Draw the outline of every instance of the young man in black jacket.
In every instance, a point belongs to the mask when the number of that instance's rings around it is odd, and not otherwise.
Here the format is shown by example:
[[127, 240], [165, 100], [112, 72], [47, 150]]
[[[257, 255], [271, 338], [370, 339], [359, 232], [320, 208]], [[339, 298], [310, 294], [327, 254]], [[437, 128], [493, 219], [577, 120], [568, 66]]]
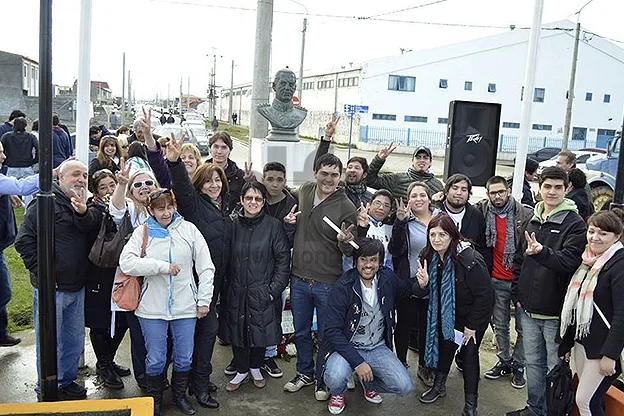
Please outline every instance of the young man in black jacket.
[[581, 263], [581, 255], [585, 247], [586, 239], [585, 235], [587, 227], [584, 220], [578, 215], [575, 204], [570, 200], [564, 198], [568, 182], [567, 172], [558, 167], [549, 167], [544, 169], [540, 178], [540, 194], [542, 201], [536, 204], [533, 216], [527, 226], [521, 249], [516, 251], [514, 262], [514, 279], [512, 285], [512, 299], [517, 308], [521, 309], [521, 316], [528, 386], [527, 408], [506, 414], [510, 416], [523, 416], [528, 415], [546, 416], [548, 412], [546, 401], [546, 375], [558, 362], [558, 343], [559, 319], [566, 290], [571, 277]]

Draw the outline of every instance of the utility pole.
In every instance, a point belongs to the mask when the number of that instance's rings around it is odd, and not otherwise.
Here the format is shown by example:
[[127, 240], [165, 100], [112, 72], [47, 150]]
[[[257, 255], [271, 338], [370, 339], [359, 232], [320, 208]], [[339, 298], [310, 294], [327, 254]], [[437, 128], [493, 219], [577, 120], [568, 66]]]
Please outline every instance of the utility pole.
[[[127, 84], [128, 92], [128, 111], [131, 107], [131, 72], [132, 71], [128, 70], [127, 75], [127, 80], [128, 86]], [[148, 122], [149, 122], [149, 120], [145, 120]]]
[[190, 76], [188, 76], [187, 79], [187, 98], [186, 102], [187, 106], [187, 112], [190, 108]]
[[575, 82], [577, 67], [579, 43], [580, 41], [580, 31], [581, 27], [580, 22], [577, 21], [575, 33], [575, 38], [573, 51], [571, 71], [570, 76], [566, 109], [562, 145], [562, 150], [567, 150], [569, 137], [570, 133], [572, 110], [574, 95]]
[[91, 104], [90, 97], [91, 86], [90, 77], [91, 47], [92, 0], [81, 0], [80, 33], [79, 65], [77, 85], [77, 94], [76, 141], [75, 155], [85, 164], [89, 165], [89, 147], [88, 147], [90, 111]]
[[181, 75], [179, 90], [179, 106], [178, 104], [179, 110], [179, 114], [182, 114], [182, 109], [183, 91], [183, 78]]
[[[252, 95], [250, 113], [250, 138], [264, 139], [268, 133], [268, 127], [267, 122], [257, 111], [257, 105], [264, 102], [268, 102], [269, 98], [269, 94], [271, 47], [271, 42], [273, 18], [273, 0], [258, 0], [257, 5], [256, 28], [254, 58], [254, 71], [252, 87]], [[251, 146], [249, 146], [250, 157], [251, 155]]]
[[211, 91], [212, 95], [212, 116], [211, 121], [216, 115], [216, 59], [217, 57], [215, 53], [213, 56], [213, 61], [212, 82], [212, 87]]
[[303, 21], [302, 36], [301, 53], [300, 66], [298, 84], [298, 95], [300, 106], [302, 106], [301, 101], [302, 103], [302, 93], [303, 75], [304, 59], [305, 43], [305, 39], [307, 27], [307, 18], [304, 18]]
[[122, 59], [122, 93], [121, 114], [121, 125], [125, 124], [125, 85], [126, 83], [125, 79], [126, 71], [126, 56], [125, 52], [123, 52]]
[[229, 97], [228, 114], [228, 118], [230, 125], [233, 124], [233, 120], [232, 116], [233, 112], [233, 96], [234, 74], [234, 61], [232, 58], [231, 65], [231, 77], [230, 90]]

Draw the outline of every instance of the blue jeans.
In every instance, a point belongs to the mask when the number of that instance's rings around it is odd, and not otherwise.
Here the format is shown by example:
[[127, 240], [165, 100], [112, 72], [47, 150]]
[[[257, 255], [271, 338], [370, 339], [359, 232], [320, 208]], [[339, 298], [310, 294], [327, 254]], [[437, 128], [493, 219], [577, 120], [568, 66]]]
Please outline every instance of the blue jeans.
[[517, 333], [517, 338], [513, 354], [510, 350], [510, 325], [511, 303], [511, 281], [501, 280], [503, 279], [491, 278], [492, 284], [494, 289], [495, 301], [492, 318], [497, 347], [497, 355], [500, 361], [511, 367], [512, 361], [524, 367], [524, 352], [522, 328], [521, 317], [521, 308], [515, 308], [515, 329]]
[[8, 317], [7, 306], [12, 296], [10, 278], [9, 272], [3, 252], [0, 252], [0, 340], [4, 340], [7, 335]]
[[296, 367], [297, 373], [311, 377], [315, 375], [313, 352], [312, 326], [314, 307], [317, 311], [318, 335], [319, 347], [322, 343], [321, 336], [323, 334], [324, 320], [324, 315], [332, 285], [320, 282], [309, 283], [304, 281], [293, 275], [291, 279], [291, 291], [290, 295], [291, 303], [291, 308], [295, 333], [295, 344], [297, 351], [297, 360]]
[[558, 363], [558, 345], [556, 338], [559, 331], [559, 319], [536, 319], [531, 317], [525, 312], [521, 310], [522, 327], [524, 332], [524, 336], [523, 340], [525, 353], [525, 364], [528, 388], [528, 399], [527, 403], [532, 412], [538, 416], [547, 416], [547, 407], [545, 394], [547, 385], [546, 380], [547, 373]]
[[149, 319], [138, 317], [142, 330], [145, 341], [145, 345], [147, 352], [145, 362], [146, 374], [150, 376], [156, 376], [163, 373], [166, 365], [167, 357], [167, 341], [169, 328], [171, 332], [173, 340], [173, 361], [174, 371], [179, 372], [185, 372], [190, 371], [193, 357], [194, 337], [195, 327], [197, 319], [193, 318], [177, 319], [169, 321], [160, 319]]
[[[83, 351], [85, 340], [84, 311], [84, 287], [80, 291], [74, 292], [56, 291], [56, 325], [57, 347], [57, 375], [59, 388], [64, 388], [76, 380], [77, 376], [81, 352]], [[39, 372], [40, 367], [39, 322], [38, 297], [38, 289], [33, 288], [33, 301], [34, 321], [36, 340], [37, 365], [38, 377], [36, 390], [38, 391], [41, 376]]]
[[[413, 382], [410, 374], [394, 353], [386, 345], [382, 345], [370, 350], [358, 350], [358, 352], [371, 368], [373, 373], [373, 382], [364, 382], [365, 388], [381, 393], [389, 393], [401, 395], [406, 395], [413, 389]], [[347, 383], [354, 370], [346, 360], [337, 352], [333, 352], [327, 360], [324, 375], [324, 381], [330, 394], [335, 395], [343, 394], [347, 389]]]

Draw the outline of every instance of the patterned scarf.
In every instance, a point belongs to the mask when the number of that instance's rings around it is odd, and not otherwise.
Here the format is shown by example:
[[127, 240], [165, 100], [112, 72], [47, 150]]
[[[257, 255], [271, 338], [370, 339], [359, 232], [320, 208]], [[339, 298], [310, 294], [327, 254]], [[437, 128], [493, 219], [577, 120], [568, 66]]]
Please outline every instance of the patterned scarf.
[[562, 338], [567, 331], [567, 327], [576, 323], [576, 330], [575, 339], [579, 340], [585, 337], [589, 334], [590, 327], [593, 314], [594, 304], [593, 296], [600, 270], [613, 256], [616, 252], [624, 247], [620, 241], [614, 244], [600, 256], [596, 256], [587, 245], [582, 255], [582, 263], [570, 281], [564, 301], [561, 318], [560, 333]]
[[428, 172], [418, 172], [414, 170], [412, 166], [409, 166], [407, 172], [413, 181], [421, 181], [426, 182], [431, 179], [435, 177], [436, 176], [432, 173]]
[[[439, 254], [434, 251], [429, 268], [429, 277], [430, 297], [428, 309], [425, 354], [425, 361], [428, 368], [437, 368], [439, 356], [439, 326], [441, 325], [442, 336], [444, 340], [454, 341], [455, 307], [455, 268], [452, 260], [449, 255], [443, 265], [442, 272], [441, 284], [438, 288], [438, 263], [440, 260]], [[441, 323], [438, 321], [441, 315]]]
[[353, 194], [357, 195], [360, 200], [362, 200], [362, 195], [364, 195], [365, 194], [367, 190], [367, 186], [366, 186], [363, 181], [362, 183], [355, 185], [350, 184], [346, 184], [346, 191]]
[[507, 269], [512, 268], [515, 251], [514, 215], [513, 211], [514, 203], [513, 197], [509, 196], [507, 203], [503, 207], [499, 208], [495, 207], [491, 202], [488, 202], [488, 207], [486, 219], [486, 230], [485, 234], [487, 247], [494, 247], [497, 239], [496, 224], [496, 216], [506, 216], [506, 229], [505, 244], [503, 254], [503, 266]]

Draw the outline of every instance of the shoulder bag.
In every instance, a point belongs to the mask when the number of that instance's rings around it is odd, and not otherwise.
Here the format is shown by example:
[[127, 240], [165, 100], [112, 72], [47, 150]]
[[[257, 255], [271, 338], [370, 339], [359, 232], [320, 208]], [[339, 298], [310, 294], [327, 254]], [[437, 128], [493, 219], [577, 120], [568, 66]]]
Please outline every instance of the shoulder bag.
[[[112, 295], [112, 299], [117, 306], [127, 311], [133, 311], [137, 309], [139, 302], [143, 277], [137, 276], [131, 276], [121, 272], [115, 276]], [[145, 257], [145, 253], [148, 237], [147, 224], [143, 224], [144, 230], [140, 258]]]

